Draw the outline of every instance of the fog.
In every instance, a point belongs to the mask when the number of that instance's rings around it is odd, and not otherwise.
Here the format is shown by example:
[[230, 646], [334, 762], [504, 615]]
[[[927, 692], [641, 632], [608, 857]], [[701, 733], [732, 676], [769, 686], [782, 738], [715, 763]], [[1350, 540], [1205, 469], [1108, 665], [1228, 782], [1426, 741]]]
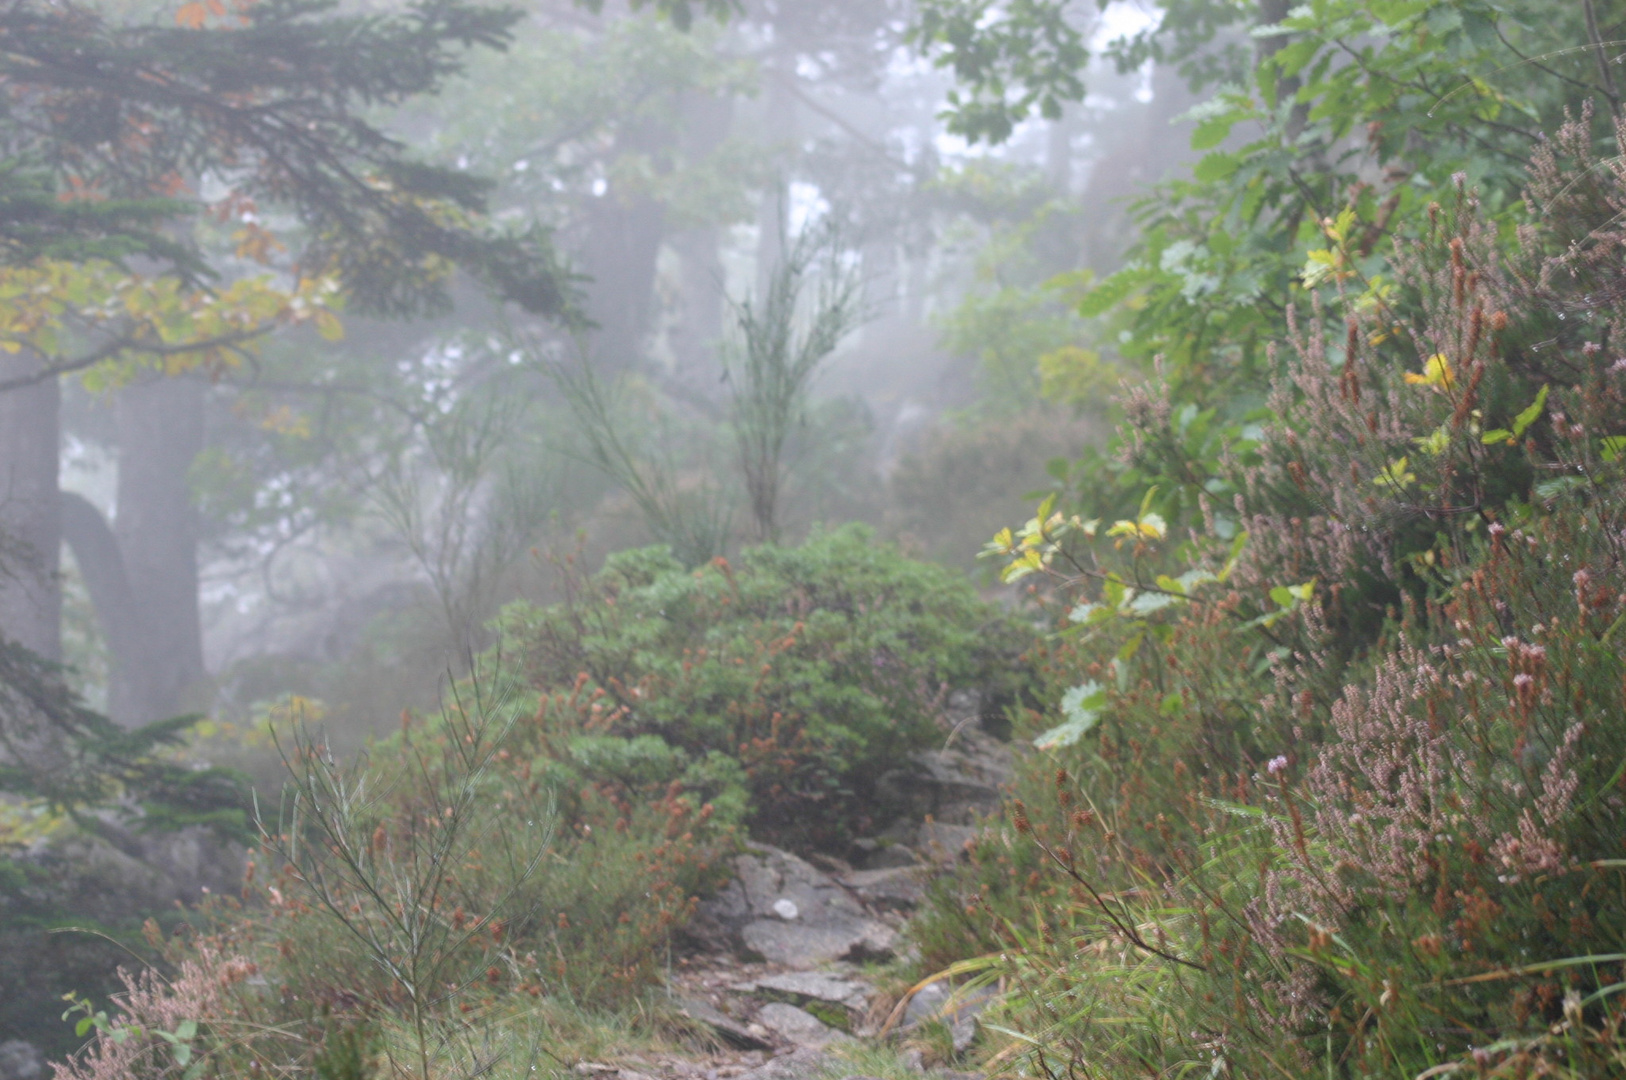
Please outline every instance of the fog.
[[949, 1080], [1001, 1076], [1618, 1076], [1626, 728], [1626, 232], [1626, 107], [1619, 82], [1626, 3], [1111, 0], [205, 0], [10, 0], [0, 5], [0, 1080], [413, 1079], [418, 1080]]
[[[840, 276], [858, 290], [835, 346], [811, 374], [784, 452], [780, 536], [854, 519], [918, 552], [974, 572], [974, 551], [1043, 482], [1042, 461], [1092, 437], [1090, 402], [1046, 403], [1040, 392], [1040, 356], [1068, 346], [1112, 353], [1072, 316], [1057, 274], [1111, 271], [1130, 239], [1128, 201], [1186, 157], [1176, 116], [1189, 104], [1176, 80], [1149, 66], [1123, 75], [1098, 61], [1087, 98], [1055, 121], [1029, 120], [996, 150], [948, 134], [939, 118], [951, 80], [906, 43], [907, 4], [761, 3], [725, 25], [703, 19], [682, 31], [655, 13], [547, 2], [530, 8], [506, 53], [477, 49], [440, 91], [369, 116], [421, 159], [492, 180], [490, 208], [498, 221], [545, 225], [570, 272], [582, 318], [569, 328], [498, 302], [466, 276], [453, 283], [451, 308], [426, 316], [384, 319], [342, 311], [342, 334], [294, 326], [244, 352], [180, 370], [77, 374], [5, 391], [8, 422], [0, 454], [13, 530], [25, 545], [50, 546], [49, 513], [28, 521], [51, 440], [59, 441], [61, 555], [35, 550], [38, 581], [18, 572], [3, 585], [5, 633], [67, 663], [78, 692], [123, 725], [195, 710], [246, 727], [294, 697], [360, 733], [433, 700], [440, 682], [492, 639], [484, 627], [503, 603], [552, 597], [550, 558], [572, 551], [594, 564], [607, 552], [659, 540], [621, 481], [583, 450], [579, 420], [559, 391], [558, 368], [588, 371], [611, 402], [630, 451], [717, 518], [717, 555], [755, 540], [723, 431], [738, 378], [742, 305], [762, 302], [795, 245], [817, 239], [795, 318], [804, 322], [822, 284]], [[231, 279], [266, 272], [222, 226], [198, 226]], [[238, 215], [274, 234], [301, 226], [270, 204]], [[1124, 4], [1101, 16], [1101, 35], [1120, 33], [1146, 16]]]

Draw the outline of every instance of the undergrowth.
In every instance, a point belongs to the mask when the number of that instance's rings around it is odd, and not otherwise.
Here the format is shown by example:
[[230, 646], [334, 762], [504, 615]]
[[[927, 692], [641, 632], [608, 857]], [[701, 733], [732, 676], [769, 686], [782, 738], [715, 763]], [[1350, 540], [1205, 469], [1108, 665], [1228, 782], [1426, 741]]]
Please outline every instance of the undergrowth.
[[[1541, 148], [1531, 169], [1530, 224], [1510, 242], [1486, 226], [1466, 184], [1430, 212], [1427, 234], [1397, 245], [1384, 280], [1349, 275], [1291, 323], [1267, 417], [1207, 464], [1216, 475], [1189, 522], [1169, 522], [1151, 509], [1108, 523], [1050, 502], [1029, 525], [990, 544], [1012, 580], [1030, 576], [1057, 629], [1036, 653], [1051, 709], [1022, 711], [1018, 728], [1034, 741], [1006, 819], [985, 832], [961, 873], [937, 885], [914, 930], [925, 961], [1006, 986], [991, 1063], [1046, 1076], [1606, 1077], [1626, 1071], [1626, 952], [1626, 399], [1626, 363], [1612, 346], [1626, 320], [1618, 214], [1626, 204], [1626, 172], [1589, 158], [1584, 115]], [[1179, 452], [1195, 414], [1166, 406], [1154, 387], [1130, 394], [1121, 448], [1126, 461]]]

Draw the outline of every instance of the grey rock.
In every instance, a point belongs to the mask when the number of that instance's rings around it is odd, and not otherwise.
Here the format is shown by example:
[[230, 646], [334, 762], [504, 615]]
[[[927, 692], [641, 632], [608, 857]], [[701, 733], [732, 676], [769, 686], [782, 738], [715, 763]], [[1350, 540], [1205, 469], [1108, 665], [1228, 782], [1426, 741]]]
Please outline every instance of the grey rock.
[[747, 1026], [728, 1016], [708, 1003], [693, 997], [678, 997], [677, 1003], [682, 1014], [710, 1028], [726, 1042], [742, 1049], [770, 1049], [770, 1044], [749, 1030]]
[[951, 863], [959, 859], [964, 853], [966, 845], [979, 831], [971, 825], [948, 824], [929, 819], [919, 827], [919, 847], [935, 863], [942, 864]]
[[992, 987], [983, 987], [967, 992], [959, 992], [944, 979], [929, 984], [915, 993], [906, 1008], [901, 1026], [905, 1031], [929, 1020], [940, 1020], [948, 1024], [952, 1030], [972, 1020], [985, 1009], [996, 994]]
[[924, 897], [925, 884], [920, 867], [912, 865], [897, 867], [856, 871], [837, 879], [868, 906], [879, 910], [908, 911], [916, 907]]
[[901, 1029], [909, 1030], [929, 1021], [940, 1021], [948, 1026], [954, 1052], [961, 1055], [972, 1046], [978, 1031], [978, 1017], [995, 995], [992, 987], [982, 987], [969, 992], [958, 992], [945, 981], [938, 981], [925, 986], [911, 998], [905, 1012]]
[[851, 1005], [862, 1008], [871, 988], [856, 979], [847, 979], [821, 971], [786, 971], [753, 981], [753, 986], [760, 991], [774, 991], [838, 1005]]
[[900, 846], [915, 844], [922, 815], [930, 811], [923, 811], [919, 813], [907, 813], [895, 819], [879, 833], [877, 838], [883, 846]]
[[885, 842], [872, 838], [861, 838], [852, 844], [853, 863], [862, 870], [875, 870], [914, 866], [920, 861], [912, 848], [901, 842]]
[[741, 928], [740, 938], [747, 952], [761, 957], [770, 962], [801, 968], [810, 967], [836, 960], [884, 959], [893, 953], [897, 938], [896, 932], [882, 924], [865, 919], [835, 921], [833, 925], [815, 926], [755, 920]]
[[975, 1040], [978, 1029], [978, 1019], [974, 1016], [966, 1016], [955, 1019], [950, 1026], [952, 1048], [955, 1054], [964, 1054], [971, 1046]]
[[796, 998], [814, 1000], [840, 1005], [852, 1009], [862, 1009], [866, 1004], [870, 988], [861, 982], [821, 972], [787, 972], [758, 979], [748, 985], [752, 991], [768, 991]]
[[[897, 938], [892, 929], [870, 917], [862, 905], [837, 882], [795, 855], [763, 845], [749, 844], [746, 852], [734, 860], [735, 879], [716, 895], [701, 904], [691, 933], [705, 943], [794, 968], [810, 968], [838, 959], [884, 958], [892, 954]], [[782, 900], [794, 905], [796, 916], [788, 920], [782, 913], [788, 909]]]
[[7, 1040], [0, 1043], [0, 1080], [40, 1080], [45, 1074], [45, 1062], [39, 1050], [33, 1044], [20, 1040]]
[[1013, 761], [1010, 748], [984, 732], [973, 716], [961, 716], [942, 747], [913, 753], [905, 766], [888, 771], [877, 780], [877, 796], [888, 811], [918, 821], [928, 815], [947, 823], [969, 825], [999, 808], [1002, 788], [1013, 777]]
[[851, 1037], [830, 1027], [811, 1014], [795, 1006], [782, 1002], [769, 1002], [758, 1011], [757, 1021], [781, 1038], [798, 1046], [821, 1048], [838, 1041], [850, 1041]]
[[766, 1063], [743, 1074], [740, 1080], [818, 1080], [829, 1066], [829, 1056], [821, 1050], [813, 1047], [799, 1047], [792, 1053], [781, 1055]]

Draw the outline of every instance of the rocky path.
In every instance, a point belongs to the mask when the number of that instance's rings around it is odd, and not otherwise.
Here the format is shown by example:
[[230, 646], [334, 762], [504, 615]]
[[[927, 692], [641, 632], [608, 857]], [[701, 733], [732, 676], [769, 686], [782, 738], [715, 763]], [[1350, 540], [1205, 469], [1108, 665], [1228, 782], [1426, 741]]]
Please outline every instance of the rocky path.
[[[1010, 776], [1009, 751], [974, 725], [960, 725], [943, 748], [919, 754], [886, 778], [903, 812], [876, 837], [859, 839], [844, 856], [813, 856], [819, 864], [775, 848], [753, 844], [734, 860], [735, 880], [702, 905], [690, 930], [692, 951], [677, 962], [668, 988], [679, 1011], [712, 1033], [722, 1048], [711, 1054], [683, 1057], [627, 1058], [612, 1064], [581, 1062], [576, 1071], [599, 1080], [873, 1080], [855, 1066], [864, 1045], [876, 1043], [890, 1016], [893, 1032], [904, 1035], [930, 1019], [945, 1022], [956, 1053], [967, 1049], [975, 1036], [979, 1001], [951, 1001], [948, 987], [934, 983], [912, 997], [892, 1017], [897, 997], [880, 991], [865, 977], [866, 965], [894, 958], [905, 947], [902, 929], [932, 873], [959, 857], [978, 817], [998, 805], [1000, 787]], [[924, 1066], [920, 1052], [894, 1049], [893, 1058], [909, 1070], [937, 1080], [977, 1080], [974, 1074]]]

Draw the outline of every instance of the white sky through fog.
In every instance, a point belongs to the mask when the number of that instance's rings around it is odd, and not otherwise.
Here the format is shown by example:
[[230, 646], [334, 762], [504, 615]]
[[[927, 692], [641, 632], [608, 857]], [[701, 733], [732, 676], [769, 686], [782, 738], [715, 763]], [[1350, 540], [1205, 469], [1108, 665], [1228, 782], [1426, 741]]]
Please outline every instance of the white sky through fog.
[[[1156, 5], [1145, 0], [1118, 0], [1099, 13], [1095, 31], [1089, 42], [1090, 51], [1097, 56], [1112, 41], [1137, 33], [1154, 25], [1161, 17], [1161, 12]], [[946, 159], [986, 156], [990, 148], [985, 145], [972, 146], [959, 136], [939, 130], [934, 140], [938, 153]], [[1141, 72], [1140, 84], [1134, 95], [1143, 104], [1151, 100], [1151, 66], [1149, 62]], [[1014, 142], [1034, 120], [1019, 125], [1013, 135]], [[918, 64], [928, 62], [917, 57]]]

